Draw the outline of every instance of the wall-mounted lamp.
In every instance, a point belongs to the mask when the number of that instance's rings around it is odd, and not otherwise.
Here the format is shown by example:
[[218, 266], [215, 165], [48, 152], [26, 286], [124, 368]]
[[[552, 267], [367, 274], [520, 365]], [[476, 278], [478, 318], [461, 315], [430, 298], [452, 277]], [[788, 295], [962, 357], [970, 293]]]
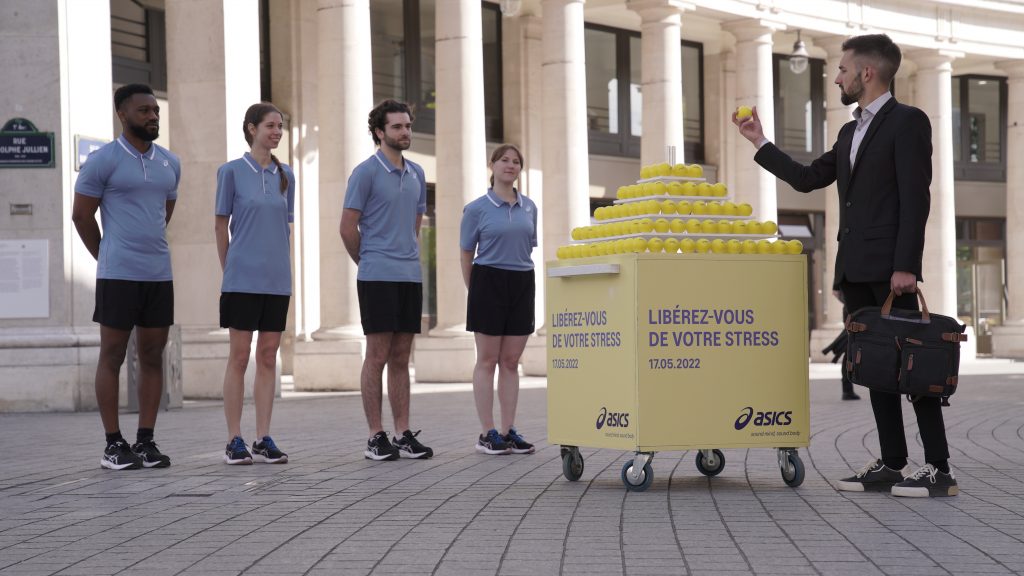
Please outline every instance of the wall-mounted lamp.
[[808, 53], [805, 44], [801, 39], [801, 31], [798, 29], [798, 37], [793, 46], [793, 51], [789, 58], [789, 67], [792, 73], [797, 74], [803, 73], [808, 68]]
[[501, 13], [506, 17], [514, 17], [518, 14], [521, 8], [521, 0], [501, 0], [499, 6]]

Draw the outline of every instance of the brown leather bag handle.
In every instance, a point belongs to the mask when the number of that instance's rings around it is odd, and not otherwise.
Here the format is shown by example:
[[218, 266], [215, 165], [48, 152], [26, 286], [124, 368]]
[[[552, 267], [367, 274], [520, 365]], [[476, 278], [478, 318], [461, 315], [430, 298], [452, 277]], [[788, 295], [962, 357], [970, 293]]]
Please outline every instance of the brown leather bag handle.
[[[926, 302], [921, 289], [918, 286], [916, 293], [922, 308], [921, 315], [921, 323], [930, 323], [930, 316]], [[891, 290], [881, 309], [880, 313], [882, 317], [890, 317], [893, 302], [896, 295], [894, 291]]]

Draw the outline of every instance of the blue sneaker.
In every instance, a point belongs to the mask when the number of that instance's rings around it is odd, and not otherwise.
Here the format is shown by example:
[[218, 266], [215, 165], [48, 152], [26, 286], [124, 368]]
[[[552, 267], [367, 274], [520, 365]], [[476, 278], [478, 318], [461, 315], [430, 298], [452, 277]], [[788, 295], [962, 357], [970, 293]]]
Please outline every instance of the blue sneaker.
[[512, 453], [519, 454], [531, 454], [535, 452], [535, 448], [534, 445], [526, 441], [524, 437], [513, 427], [512, 427], [504, 438]]
[[288, 462], [288, 456], [279, 450], [270, 436], [264, 436], [260, 442], [254, 442], [252, 449], [253, 453], [262, 457], [265, 463], [279, 463], [283, 464]]
[[245, 442], [240, 436], [235, 436], [226, 446], [224, 457], [224, 463], [231, 465], [252, 465], [252, 456], [246, 448]]
[[485, 434], [480, 435], [475, 448], [477, 452], [492, 455], [505, 455], [510, 453], [511, 449], [499, 433], [495, 429], [491, 429]]

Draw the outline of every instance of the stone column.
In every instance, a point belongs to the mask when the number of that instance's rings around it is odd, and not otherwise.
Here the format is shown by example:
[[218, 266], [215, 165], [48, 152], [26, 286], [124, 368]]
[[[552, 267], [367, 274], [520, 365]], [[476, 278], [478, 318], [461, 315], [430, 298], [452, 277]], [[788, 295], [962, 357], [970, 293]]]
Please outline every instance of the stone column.
[[642, 117], [641, 164], [650, 165], [666, 161], [666, 146], [675, 146], [675, 160], [678, 164], [684, 161], [683, 136], [683, 105], [681, 55], [681, 11], [694, 8], [691, 4], [677, 0], [627, 0], [627, 7], [641, 15], [641, 67]]
[[416, 381], [421, 382], [471, 382], [475, 360], [475, 346], [473, 336], [465, 331], [466, 311], [466, 290], [461, 270], [460, 225], [464, 205], [485, 192], [488, 185], [486, 142], [484, 124], [480, 121], [484, 116], [481, 8], [479, 0], [438, 0], [436, 13], [445, 15], [436, 19], [436, 87], [437, 96], [436, 141], [437, 177], [435, 199], [437, 242], [437, 328], [430, 331], [430, 336], [417, 338], [415, 353]]
[[222, 278], [213, 231], [213, 212], [217, 168], [226, 161], [240, 157], [248, 148], [239, 127], [247, 107], [260, 100], [259, 64], [258, 7], [256, 1], [210, 2], [202, 0], [184, 0], [167, 3], [166, 10], [169, 113], [163, 118], [170, 131], [170, 149], [181, 158], [181, 175], [178, 199], [168, 232], [175, 278], [176, 322], [182, 328], [183, 390], [186, 397], [221, 398], [224, 369], [228, 351], [227, 331], [219, 328], [218, 297]]
[[[825, 273], [820, 296], [812, 294], [811, 298], [819, 298], [824, 315], [824, 322], [818, 329], [812, 330], [810, 341], [810, 354], [813, 361], [831, 361], [831, 355], [825, 356], [821, 352], [839, 333], [843, 328], [842, 303], [832, 295], [832, 284], [835, 272], [835, 262], [838, 246], [837, 240], [839, 217], [839, 201], [837, 185], [834, 183], [825, 189], [826, 198], [824, 244]], [[827, 133], [824, 146], [828, 149], [836, 142], [841, 127], [852, 119], [852, 111], [854, 105], [846, 106], [841, 103], [841, 90], [835, 85], [834, 81], [843, 52], [841, 46], [845, 38], [833, 37], [815, 42], [827, 51], [826, 72], [826, 117]]]
[[1006, 318], [1002, 327], [993, 328], [993, 355], [1003, 357], [1024, 357], [1024, 231], [1024, 164], [1017, 160], [1024, 156], [1024, 61], [1017, 60], [998, 64], [996, 66], [1008, 73], [1007, 140], [1006, 217], [1006, 282], [1009, 292]]
[[[295, 387], [302, 390], [358, 389], [364, 344], [360, 323], [356, 283], [357, 267], [351, 260], [340, 239], [339, 229], [343, 203], [348, 177], [356, 166], [374, 153], [374, 145], [367, 127], [367, 116], [373, 105], [372, 61], [370, 50], [370, 21], [369, 0], [318, 0], [315, 18], [317, 39], [317, 109], [331, 111], [316, 117], [319, 169], [319, 205], [302, 206], [307, 226], [318, 226], [318, 267], [312, 262], [305, 280], [318, 294], [306, 294], [314, 306], [319, 302], [319, 319], [314, 308], [306, 311], [306, 338], [295, 345]], [[304, 236], [303, 242], [312, 242], [315, 231], [310, 229]], [[313, 248], [308, 258], [316, 257]]]
[[[774, 122], [772, 34], [784, 26], [769, 21], [748, 19], [727, 23], [722, 28], [735, 36], [737, 41], [735, 51], [735, 84], [736, 94], [735, 105], [730, 107], [729, 114], [739, 105], [756, 106], [765, 136], [770, 140], [774, 140]], [[756, 150], [746, 138], [737, 138], [736, 163], [733, 167], [735, 186], [731, 189], [737, 202], [749, 202], [754, 208], [754, 218], [777, 221], [776, 177], [759, 166], [752, 160]]]
[[918, 67], [915, 78], [917, 106], [927, 114], [931, 122], [933, 151], [932, 159], [931, 205], [926, 230], [922, 274], [924, 281], [922, 287], [930, 309], [937, 313], [955, 316], [957, 311], [956, 272], [955, 260], [956, 254], [952, 125], [951, 63], [960, 54], [933, 50], [912, 51], [907, 55]]

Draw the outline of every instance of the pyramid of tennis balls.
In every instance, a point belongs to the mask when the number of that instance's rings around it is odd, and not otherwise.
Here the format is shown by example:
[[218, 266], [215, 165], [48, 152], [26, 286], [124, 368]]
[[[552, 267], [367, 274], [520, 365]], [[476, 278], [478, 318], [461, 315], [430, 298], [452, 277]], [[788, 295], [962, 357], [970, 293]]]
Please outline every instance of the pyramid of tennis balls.
[[[642, 167], [639, 182], [618, 188], [614, 205], [596, 208], [592, 225], [574, 228], [571, 232], [572, 239], [580, 243], [560, 247], [555, 251], [558, 259], [582, 258], [627, 253], [666, 253], [763, 254], [801, 254], [804, 247], [799, 240], [773, 240], [778, 230], [777, 223], [770, 221], [761, 222], [752, 219], [752, 205], [730, 201], [727, 187], [722, 183], [710, 184], [704, 181], [702, 166], [662, 163]], [[736, 238], [746, 234], [751, 238]]]

